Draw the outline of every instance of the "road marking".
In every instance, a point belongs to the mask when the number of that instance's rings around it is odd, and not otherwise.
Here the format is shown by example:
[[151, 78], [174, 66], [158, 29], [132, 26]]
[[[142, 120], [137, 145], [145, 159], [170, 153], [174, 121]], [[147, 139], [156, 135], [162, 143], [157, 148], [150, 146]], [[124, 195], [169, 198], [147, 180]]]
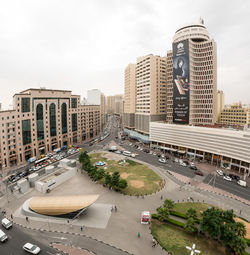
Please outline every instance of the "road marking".
[[54, 254], [48, 251], [46, 251], [47, 254], [54, 255]]
[[63, 237], [53, 237], [51, 238], [63, 240], [67, 240], [67, 238]]

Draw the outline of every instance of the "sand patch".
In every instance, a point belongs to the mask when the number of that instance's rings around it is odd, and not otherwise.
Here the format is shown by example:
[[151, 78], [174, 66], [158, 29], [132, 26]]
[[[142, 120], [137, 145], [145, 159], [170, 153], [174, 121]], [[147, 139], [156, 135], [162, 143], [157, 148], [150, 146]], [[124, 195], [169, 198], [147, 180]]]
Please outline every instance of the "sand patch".
[[129, 181], [130, 185], [135, 188], [140, 188], [144, 187], [144, 181], [136, 180], [133, 180]]
[[246, 228], [246, 234], [245, 238], [250, 239], [250, 223], [247, 222], [242, 220], [242, 219], [236, 217], [233, 219], [237, 222], [241, 222], [245, 224]]
[[120, 175], [121, 178], [126, 179], [131, 175], [133, 174], [123, 173]]

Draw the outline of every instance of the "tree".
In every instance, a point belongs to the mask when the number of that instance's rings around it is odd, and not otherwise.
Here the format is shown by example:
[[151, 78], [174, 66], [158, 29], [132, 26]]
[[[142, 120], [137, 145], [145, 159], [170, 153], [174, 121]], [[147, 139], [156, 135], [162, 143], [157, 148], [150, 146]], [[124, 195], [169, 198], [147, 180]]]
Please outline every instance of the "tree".
[[240, 222], [235, 222], [233, 229], [236, 235], [240, 237], [243, 237], [243, 239], [246, 235], [246, 227], [244, 223]]
[[166, 207], [162, 206], [162, 207], [157, 208], [159, 218], [158, 216], [158, 219], [161, 221], [166, 221], [169, 217], [170, 213], [170, 209], [169, 211]]
[[124, 179], [120, 179], [118, 183], [118, 188], [121, 189], [125, 189], [128, 185], [126, 180]]
[[105, 184], [109, 186], [110, 186], [111, 182], [111, 175], [108, 173], [106, 173], [105, 176]]
[[164, 202], [163, 207], [164, 207], [170, 211], [174, 206], [174, 201], [170, 200], [171, 199], [166, 199]]
[[114, 187], [118, 187], [119, 179], [120, 181], [120, 173], [116, 171], [116, 172], [113, 173], [111, 179], [111, 186]]
[[199, 221], [196, 210], [193, 208], [189, 208], [187, 211], [186, 215], [188, 219], [191, 218], [196, 222], [194, 223], [199, 223]]
[[237, 236], [236, 235], [236, 239], [235, 237], [230, 244], [230, 246], [236, 255], [243, 255], [247, 246], [246, 240], [244, 238]]
[[190, 233], [197, 233], [198, 231], [197, 227], [196, 226], [196, 221], [191, 217], [189, 218], [188, 219], [185, 224], [184, 227], [185, 230]]

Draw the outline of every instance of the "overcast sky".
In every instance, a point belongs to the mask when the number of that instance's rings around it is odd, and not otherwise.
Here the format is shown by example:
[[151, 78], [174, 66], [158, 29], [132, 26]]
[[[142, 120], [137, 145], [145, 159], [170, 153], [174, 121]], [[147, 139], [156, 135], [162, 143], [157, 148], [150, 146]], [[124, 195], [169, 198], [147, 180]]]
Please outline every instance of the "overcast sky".
[[217, 42], [218, 64], [218, 88], [224, 91], [226, 104], [241, 100], [244, 103], [250, 103], [250, 20], [249, 16], [250, 0], [218, 0], [123, 0], [10, 0], [6, 1], [0, 0], [0, 84], [1, 88], [0, 99], [5, 108], [12, 103], [13, 94], [31, 87], [37, 88], [41, 87], [72, 90], [74, 94], [86, 95], [87, 89], [98, 88], [107, 95], [118, 93], [123, 93], [123, 85], [124, 69], [128, 63], [135, 62], [137, 57], [152, 53], [163, 57], [170, 48], [175, 30], [184, 24], [198, 21], [201, 15], [204, 20], [211, 37]]

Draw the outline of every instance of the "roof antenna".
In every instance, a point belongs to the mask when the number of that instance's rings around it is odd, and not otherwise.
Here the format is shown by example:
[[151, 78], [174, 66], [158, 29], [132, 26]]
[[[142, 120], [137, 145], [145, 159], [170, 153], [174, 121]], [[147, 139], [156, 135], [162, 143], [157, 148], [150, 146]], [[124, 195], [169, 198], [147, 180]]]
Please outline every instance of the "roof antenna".
[[199, 20], [200, 22], [200, 23], [204, 25], [204, 20], [201, 16]]

